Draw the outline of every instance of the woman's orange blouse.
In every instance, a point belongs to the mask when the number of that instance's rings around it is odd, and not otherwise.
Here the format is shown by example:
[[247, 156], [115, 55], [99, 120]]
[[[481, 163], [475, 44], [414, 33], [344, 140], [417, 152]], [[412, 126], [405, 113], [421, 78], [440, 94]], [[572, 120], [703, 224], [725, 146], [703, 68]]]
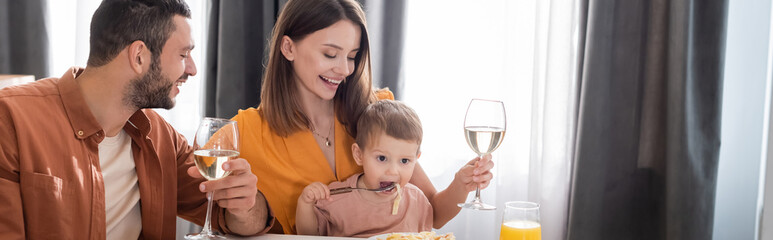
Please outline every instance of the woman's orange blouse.
[[[335, 174], [332, 170], [310, 130], [298, 131], [286, 137], [281, 137], [273, 131], [259, 113], [259, 108], [251, 108], [244, 110], [239, 110], [238, 114], [231, 119], [238, 123], [241, 144], [240, 151], [240, 157], [246, 159], [250, 164], [253, 172], [258, 178], [257, 186], [267, 200], [268, 204], [276, 219], [281, 225], [286, 234], [296, 234], [295, 217], [297, 201], [303, 189], [312, 182], [320, 182], [327, 184], [336, 181], [344, 181], [351, 175], [362, 172], [362, 168], [356, 164], [352, 156], [351, 149], [354, 139], [347, 132], [344, 125], [336, 117], [334, 129], [335, 143]], [[392, 93], [386, 89], [377, 93], [378, 99], [394, 99]]]

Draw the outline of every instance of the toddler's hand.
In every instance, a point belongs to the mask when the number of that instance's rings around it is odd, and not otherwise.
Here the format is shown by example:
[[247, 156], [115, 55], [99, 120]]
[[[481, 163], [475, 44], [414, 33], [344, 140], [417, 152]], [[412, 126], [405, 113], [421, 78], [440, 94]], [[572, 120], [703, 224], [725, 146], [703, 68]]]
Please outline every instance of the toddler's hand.
[[330, 191], [327, 185], [325, 185], [319, 182], [314, 182], [304, 188], [300, 198], [301, 198], [303, 202], [310, 204], [314, 203], [318, 200], [324, 199], [328, 199], [330, 196]]

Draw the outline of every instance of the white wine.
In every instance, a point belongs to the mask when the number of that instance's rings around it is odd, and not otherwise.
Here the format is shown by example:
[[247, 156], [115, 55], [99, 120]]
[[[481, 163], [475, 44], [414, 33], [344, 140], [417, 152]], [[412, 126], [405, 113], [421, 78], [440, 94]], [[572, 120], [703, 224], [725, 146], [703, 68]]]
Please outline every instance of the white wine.
[[480, 155], [488, 154], [492, 152], [497, 149], [500, 145], [503, 139], [505, 132], [503, 128], [496, 127], [482, 126], [470, 126], [465, 128], [465, 134], [468, 145], [477, 153]]
[[231, 150], [223, 150], [205, 149], [203, 150], [198, 150], [194, 151], [194, 155], [195, 163], [199, 171], [206, 179], [211, 180], [216, 180], [228, 176], [230, 173], [230, 171], [224, 171], [221, 166], [227, 161], [235, 158], [239, 156], [239, 152]]

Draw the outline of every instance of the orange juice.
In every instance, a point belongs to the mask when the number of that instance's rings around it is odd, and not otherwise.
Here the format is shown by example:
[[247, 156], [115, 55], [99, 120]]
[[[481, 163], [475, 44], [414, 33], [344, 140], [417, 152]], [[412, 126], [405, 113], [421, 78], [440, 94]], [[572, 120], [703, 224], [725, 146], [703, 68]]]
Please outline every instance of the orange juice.
[[541, 240], [541, 227], [540, 223], [535, 222], [531, 221], [509, 221], [502, 224], [500, 235], [500, 240]]

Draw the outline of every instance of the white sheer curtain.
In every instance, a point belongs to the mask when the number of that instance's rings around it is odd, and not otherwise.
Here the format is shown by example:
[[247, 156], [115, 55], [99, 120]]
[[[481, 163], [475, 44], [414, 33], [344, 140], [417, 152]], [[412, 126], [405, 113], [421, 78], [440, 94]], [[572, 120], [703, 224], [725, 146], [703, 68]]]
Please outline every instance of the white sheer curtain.
[[[60, 77], [69, 67], [76, 66], [85, 67], [88, 58], [89, 48], [89, 31], [92, 15], [102, 0], [48, 0], [47, 5], [47, 21], [49, 32], [51, 56], [49, 63], [51, 76]], [[158, 113], [166, 119], [176, 130], [184, 135], [191, 143], [198, 124], [202, 116], [201, 105], [201, 96], [203, 82], [199, 76], [204, 76], [204, 60], [206, 33], [205, 9], [207, 0], [186, 0], [192, 12], [192, 18], [189, 22], [192, 28], [192, 36], [196, 46], [191, 54], [197, 66], [198, 71], [197, 75], [189, 78], [186, 84], [180, 87], [180, 93], [176, 98], [176, 105], [172, 110], [156, 109]], [[183, 239], [184, 234], [197, 231], [198, 226], [178, 218], [177, 228], [178, 234], [178, 239]]]
[[464, 210], [438, 232], [454, 232], [459, 239], [497, 239], [505, 201], [526, 200], [541, 203], [543, 239], [563, 239], [567, 217], [577, 104], [577, 46], [578, 7], [577, 0], [532, 0], [438, 1], [420, 1], [408, 1], [406, 25], [405, 64], [405, 102], [416, 109], [425, 127], [425, 133], [420, 162], [437, 188], [442, 189], [449, 184], [458, 168], [475, 156], [465, 142], [462, 125], [466, 108], [470, 98], [500, 99], [505, 102], [508, 119], [508, 129], [502, 146], [493, 154], [495, 163], [493, 183], [482, 191], [482, 201], [498, 206], [497, 211], [480, 211]]

